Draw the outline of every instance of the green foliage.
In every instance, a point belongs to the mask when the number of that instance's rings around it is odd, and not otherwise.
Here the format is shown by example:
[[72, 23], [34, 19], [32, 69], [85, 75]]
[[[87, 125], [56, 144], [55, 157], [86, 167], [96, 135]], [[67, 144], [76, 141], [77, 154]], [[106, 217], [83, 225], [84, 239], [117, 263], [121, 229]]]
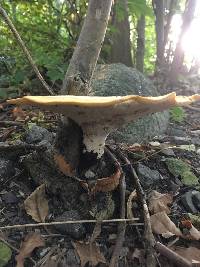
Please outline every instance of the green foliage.
[[180, 123], [180, 122], [184, 122], [183, 121], [186, 116], [185, 112], [182, 107], [174, 107], [170, 109], [170, 117], [172, 121]]
[[138, 18], [142, 15], [149, 16], [149, 17], [153, 17], [153, 12], [152, 8], [148, 5], [146, 0], [129, 0], [128, 3], [129, 10], [130, 14], [137, 16]]
[[4, 267], [7, 264], [11, 257], [12, 253], [11, 249], [5, 244], [2, 242], [0, 242], [0, 267]]

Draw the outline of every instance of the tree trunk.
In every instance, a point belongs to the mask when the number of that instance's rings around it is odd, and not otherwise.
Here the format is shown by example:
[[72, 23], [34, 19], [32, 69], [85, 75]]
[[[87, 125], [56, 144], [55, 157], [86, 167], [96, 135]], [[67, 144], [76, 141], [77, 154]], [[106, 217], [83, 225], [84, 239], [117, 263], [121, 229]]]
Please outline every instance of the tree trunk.
[[144, 63], [145, 45], [145, 17], [143, 14], [138, 21], [137, 26], [137, 43], [136, 60], [136, 67], [139, 71], [143, 73], [144, 69]]
[[[99, 55], [104, 38], [106, 30], [112, 3], [112, 0], [106, 0], [102, 1], [96, 0], [91, 0], [89, 3], [88, 10], [80, 35], [75, 49], [66, 74], [61, 92], [61, 94], [82, 95], [87, 95], [89, 91], [90, 83]], [[84, 168], [85, 171], [97, 163], [97, 155], [92, 153], [84, 153], [83, 134], [81, 127], [71, 120], [65, 117], [63, 117], [61, 124], [57, 133], [57, 136], [55, 144], [55, 154], [62, 156], [70, 167], [70, 168], [75, 169], [80, 174]]]
[[164, 28], [164, 50], [165, 48], [165, 47], [168, 41], [168, 39], [171, 23], [173, 16], [175, 13], [175, 9], [177, 5], [177, 0], [171, 0], [170, 2], [168, 16], [167, 14], [166, 24]]
[[195, 9], [197, 1], [198, 0], [187, 0], [186, 3], [185, 9], [182, 20], [183, 20], [182, 25], [182, 27], [178, 42], [177, 43], [171, 68], [170, 77], [170, 82], [172, 83], [176, 82], [178, 75], [179, 74], [180, 74], [184, 59], [184, 52], [182, 48], [182, 44], [183, 38], [185, 34], [188, 30], [189, 29], [194, 16]]
[[156, 19], [155, 23], [156, 33], [156, 37], [157, 55], [156, 65], [158, 68], [162, 67], [164, 58], [164, 1], [162, 0], [153, 0], [153, 7]]
[[[128, 11], [128, 1], [126, 0], [116, 0], [114, 7], [113, 15], [112, 20], [112, 26], [117, 30], [113, 33], [112, 38], [111, 52], [110, 61], [112, 63], [122, 63], [128, 66], [133, 66], [131, 53], [130, 32], [130, 27]], [[123, 17], [121, 17], [121, 14], [123, 14]]]
[[85, 95], [87, 95], [89, 91], [90, 81], [97, 62], [106, 31], [109, 16], [112, 2], [112, 0], [106, 0], [102, 1], [96, 0], [90, 0], [87, 13], [80, 35], [75, 49], [71, 60], [63, 83], [63, 87], [60, 94]]

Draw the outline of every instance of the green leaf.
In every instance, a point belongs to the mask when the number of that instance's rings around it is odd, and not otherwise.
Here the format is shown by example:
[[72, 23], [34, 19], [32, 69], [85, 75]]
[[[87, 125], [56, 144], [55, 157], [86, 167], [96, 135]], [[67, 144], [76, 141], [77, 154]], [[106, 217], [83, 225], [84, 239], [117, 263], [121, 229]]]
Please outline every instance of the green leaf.
[[0, 267], [2, 267], [6, 265], [10, 259], [11, 258], [12, 252], [11, 250], [7, 245], [2, 242], [0, 242]]

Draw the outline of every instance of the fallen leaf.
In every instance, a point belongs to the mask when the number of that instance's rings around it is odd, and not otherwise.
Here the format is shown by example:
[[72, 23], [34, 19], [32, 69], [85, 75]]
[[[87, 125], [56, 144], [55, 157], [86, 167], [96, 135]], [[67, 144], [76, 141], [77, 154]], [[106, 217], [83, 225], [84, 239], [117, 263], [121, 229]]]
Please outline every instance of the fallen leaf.
[[200, 249], [199, 249], [195, 247], [183, 248], [185, 247], [179, 247], [175, 246], [177, 247], [173, 247], [169, 248], [171, 249], [184, 258], [188, 260], [193, 263], [195, 262], [196, 263], [200, 263]]
[[200, 240], [200, 232], [192, 225], [191, 229], [189, 230], [189, 234], [191, 237], [191, 239], [196, 240]]
[[31, 232], [33, 233], [30, 233], [26, 236], [24, 241], [22, 243], [20, 248], [19, 253], [15, 258], [17, 262], [17, 266], [15, 267], [22, 267], [24, 266], [24, 262], [25, 258], [30, 257], [31, 254], [35, 248], [40, 247], [45, 245], [44, 241], [39, 233]]
[[70, 177], [75, 175], [75, 171], [73, 167], [68, 163], [66, 161], [64, 157], [65, 156], [63, 156], [60, 154], [56, 154], [58, 153], [54, 154], [54, 160], [56, 164], [57, 165], [59, 170], [64, 174], [68, 176], [70, 176]]
[[22, 121], [23, 120], [24, 121], [27, 115], [26, 114], [22, 109], [21, 107], [15, 107], [12, 112], [13, 118], [17, 121]]
[[168, 238], [171, 236], [175, 235], [178, 236], [182, 236], [182, 234], [179, 228], [176, 227], [176, 226], [170, 219], [167, 215], [165, 211], [163, 211], [155, 214], [150, 217], [152, 229], [153, 232], [157, 234], [161, 234], [163, 237]]
[[132, 210], [132, 201], [136, 199], [137, 198], [137, 194], [135, 189], [129, 196], [127, 203], [127, 218], [130, 219], [134, 218], [134, 216]]
[[25, 209], [28, 215], [29, 214], [35, 221], [40, 222], [44, 222], [46, 217], [47, 216], [49, 211], [48, 202], [46, 199], [45, 192], [45, 184], [43, 184], [36, 188], [36, 189], [24, 202]]
[[171, 204], [173, 200], [173, 196], [169, 194], [162, 194], [154, 190], [153, 190], [150, 195], [149, 202], [149, 209], [151, 212], [153, 214], [164, 211], [168, 214], [171, 212], [170, 207], [169, 209], [168, 204]]
[[73, 242], [74, 246], [80, 258], [81, 263], [81, 267], [84, 267], [86, 263], [90, 262], [93, 265], [91, 266], [96, 266], [97, 264], [101, 262], [102, 263], [106, 263], [105, 257], [101, 253], [99, 247], [96, 243], [93, 243], [92, 245], [88, 243], [78, 242]]
[[91, 193], [94, 194], [97, 192], [108, 192], [112, 191], [119, 185], [119, 181], [121, 176], [121, 172], [119, 167], [118, 167], [115, 173], [112, 175], [111, 176], [99, 179], [97, 179], [95, 186], [91, 189]]
[[6, 265], [10, 259], [12, 254], [12, 252], [10, 248], [4, 243], [0, 241], [0, 267], [2, 267]]

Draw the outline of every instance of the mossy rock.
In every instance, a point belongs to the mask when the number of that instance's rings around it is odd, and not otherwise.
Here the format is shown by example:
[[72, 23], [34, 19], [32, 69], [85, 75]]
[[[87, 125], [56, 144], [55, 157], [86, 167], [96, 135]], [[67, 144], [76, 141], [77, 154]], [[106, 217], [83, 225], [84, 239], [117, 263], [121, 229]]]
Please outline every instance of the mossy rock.
[[191, 166], [188, 164], [179, 159], [169, 158], [167, 158], [165, 162], [171, 174], [172, 174], [176, 177], [180, 176], [183, 183], [183, 184], [188, 185], [198, 185], [199, 183], [198, 179], [191, 171]]
[[[134, 94], [132, 95], [151, 96], [158, 96], [159, 94], [152, 82], [141, 73], [135, 69], [126, 66], [122, 64], [112, 64], [108, 65], [98, 65], [95, 71], [91, 85], [92, 89], [91, 94], [99, 96], [112, 96], [116, 95], [121, 96]], [[167, 127], [169, 119], [169, 111], [164, 112], [156, 113], [137, 120], [134, 122], [129, 124], [125, 127], [117, 130], [111, 134], [110, 133], [110, 138], [114, 139], [117, 142], [125, 142], [130, 144], [136, 142], [145, 142], [151, 140], [154, 136], [163, 134]]]
[[2, 267], [6, 265], [10, 259], [11, 258], [12, 252], [11, 250], [7, 245], [2, 242], [0, 242], [0, 267]]

